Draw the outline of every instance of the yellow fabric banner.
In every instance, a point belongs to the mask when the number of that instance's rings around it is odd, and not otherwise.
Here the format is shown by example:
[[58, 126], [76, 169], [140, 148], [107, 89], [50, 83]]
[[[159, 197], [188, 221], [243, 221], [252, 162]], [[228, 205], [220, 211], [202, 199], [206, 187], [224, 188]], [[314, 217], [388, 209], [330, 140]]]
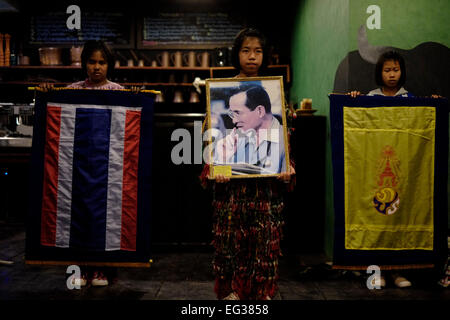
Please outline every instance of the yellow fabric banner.
[[435, 107], [391, 107], [357, 108], [344, 107], [344, 147], [345, 189], [345, 248], [360, 250], [433, 250], [433, 205], [435, 138], [435, 126], [436, 120]]

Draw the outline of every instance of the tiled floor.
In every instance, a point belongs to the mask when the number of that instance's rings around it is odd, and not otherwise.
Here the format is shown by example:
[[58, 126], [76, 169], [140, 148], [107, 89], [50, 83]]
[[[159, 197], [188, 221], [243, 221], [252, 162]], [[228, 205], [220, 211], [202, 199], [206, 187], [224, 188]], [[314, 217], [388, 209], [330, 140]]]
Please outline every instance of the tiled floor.
[[[85, 287], [80, 290], [69, 290], [66, 285], [66, 266], [33, 266], [24, 264], [25, 238], [24, 226], [20, 224], [10, 224], [0, 223], [0, 260], [14, 261], [11, 265], [0, 264], [0, 300], [107, 300], [215, 300], [213, 289], [214, 283], [211, 266], [212, 252], [208, 247], [198, 250], [186, 250], [154, 253], [152, 266], [148, 268], [119, 268], [117, 281], [106, 287]], [[396, 288], [388, 282], [388, 287], [382, 290], [367, 290], [365, 274], [358, 275], [353, 273], [331, 270], [320, 255], [293, 255], [287, 254], [280, 259], [279, 293], [277, 299], [288, 300], [450, 300], [449, 290], [438, 286], [435, 281], [430, 281], [432, 273], [416, 272], [409, 275], [414, 284], [412, 288], [402, 289]]]

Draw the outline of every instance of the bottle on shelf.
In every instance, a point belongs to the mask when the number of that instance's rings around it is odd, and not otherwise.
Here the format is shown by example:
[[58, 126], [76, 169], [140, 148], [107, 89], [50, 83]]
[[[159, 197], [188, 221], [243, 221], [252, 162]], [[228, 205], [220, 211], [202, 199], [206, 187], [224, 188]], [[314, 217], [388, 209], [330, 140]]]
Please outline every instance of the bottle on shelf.
[[16, 50], [16, 46], [15, 42], [11, 42], [10, 51], [10, 65], [13, 66], [17, 65], [17, 58], [18, 58]]
[[11, 37], [9, 34], [5, 34], [4, 37], [5, 43], [4, 60], [4, 65], [6, 66], [10, 66], [10, 43]]
[[4, 66], [4, 52], [3, 48], [4, 36], [1, 32], [0, 35], [0, 66]]

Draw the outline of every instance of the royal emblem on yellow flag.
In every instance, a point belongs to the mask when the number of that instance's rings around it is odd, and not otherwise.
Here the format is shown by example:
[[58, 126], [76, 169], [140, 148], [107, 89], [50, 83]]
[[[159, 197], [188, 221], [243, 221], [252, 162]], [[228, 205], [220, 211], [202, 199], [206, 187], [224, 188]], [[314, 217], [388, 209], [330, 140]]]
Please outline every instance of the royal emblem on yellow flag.
[[359, 250], [433, 250], [433, 203], [435, 140], [435, 107], [394, 107], [352, 108], [344, 107], [343, 118], [344, 132], [345, 220], [345, 248]]
[[397, 191], [397, 187], [399, 182], [399, 162], [395, 155], [394, 150], [392, 146], [384, 146], [379, 166], [379, 171], [381, 171], [377, 178], [377, 184], [379, 188], [376, 192], [373, 201], [374, 206], [377, 211], [382, 214], [391, 215], [398, 211], [400, 203], [399, 195]]

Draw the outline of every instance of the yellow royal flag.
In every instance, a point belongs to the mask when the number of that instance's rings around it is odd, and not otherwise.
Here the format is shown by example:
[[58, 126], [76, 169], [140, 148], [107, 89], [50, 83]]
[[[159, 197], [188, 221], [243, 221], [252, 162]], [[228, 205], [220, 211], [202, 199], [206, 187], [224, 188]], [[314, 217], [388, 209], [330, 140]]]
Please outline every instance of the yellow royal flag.
[[359, 250], [433, 250], [433, 200], [436, 114], [434, 107], [391, 107], [357, 108], [344, 107], [343, 119], [344, 123], [345, 213], [345, 248]]

